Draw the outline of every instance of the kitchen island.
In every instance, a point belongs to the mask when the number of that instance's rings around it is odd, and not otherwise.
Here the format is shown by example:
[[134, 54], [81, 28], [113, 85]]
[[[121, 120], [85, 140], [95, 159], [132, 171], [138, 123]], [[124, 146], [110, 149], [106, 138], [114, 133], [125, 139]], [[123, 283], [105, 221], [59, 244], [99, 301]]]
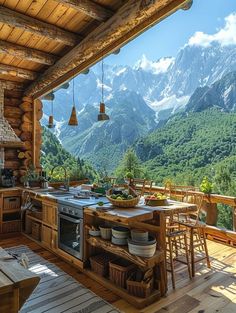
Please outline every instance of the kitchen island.
[[[196, 209], [195, 205], [184, 203], [170, 201], [167, 206], [153, 207], [141, 204], [133, 208], [117, 208], [106, 202], [106, 198], [100, 198], [104, 202], [103, 207], [98, 207], [98, 205], [93, 203], [99, 202], [99, 199], [91, 198], [87, 200], [76, 198], [72, 191], [67, 192], [53, 189], [47, 191], [31, 189], [15, 188], [9, 190], [2, 190], [1, 197], [2, 205], [1, 216], [9, 213], [4, 206], [5, 200], [10, 197], [13, 203], [17, 203], [18, 207], [12, 205], [10, 212], [20, 211], [19, 202], [23, 207], [22, 231], [24, 235], [78, 268], [90, 277], [114, 292], [127, 301], [138, 308], [142, 308], [156, 301], [167, 293], [167, 281], [165, 259], [165, 251], [166, 217], [173, 213], [179, 213], [194, 210]], [[120, 287], [115, 283], [110, 280], [108, 275], [104, 277], [91, 270], [91, 257], [100, 254], [107, 254], [111, 254], [116, 257], [127, 261], [134, 266], [139, 271], [145, 275], [152, 273], [151, 282], [149, 285], [141, 284], [141, 288], [146, 289], [143, 295], [139, 297], [129, 293], [125, 287]], [[145, 230], [156, 239], [156, 252], [150, 257], [144, 257], [132, 254], [127, 246], [118, 245], [113, 243], [109, 240], [105, 240], [100, 237], [93, 237], [88, 233], [93, 227], [97, 228], [104, 223], [110, 227], [119, 226], [127, 227], [129, 230], [134, 229]], [[60, 243], [65, 232], [70, 232], [70, 229], [74, 232], [73, 241], [79, 243], [80, 253], [76, 255], [65, 250]], [[68, 228], [63, 229], [60, 215], [62, 214], [70, 220], [73, 215], [77, 224], [72, 225]], [[20, 197], [21, 201], [16, 201], [14, 197]], [[32, 205], [37, 210], [29, 210]]]

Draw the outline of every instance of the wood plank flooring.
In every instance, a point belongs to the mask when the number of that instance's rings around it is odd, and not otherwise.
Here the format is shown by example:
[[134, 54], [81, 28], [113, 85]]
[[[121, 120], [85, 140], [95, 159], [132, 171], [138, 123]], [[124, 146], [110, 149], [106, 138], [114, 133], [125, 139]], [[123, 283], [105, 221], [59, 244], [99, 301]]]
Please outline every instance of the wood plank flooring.
[[133, 307], [105, 288], [86, 276], [78, 270], [65, 262], [50, 252], [44, 249], [23, 235], [18, 236], [5, 239], [0, 239], [0, 247], [5, 248], [15, 246], [21, 244], [26, 245], [32, 250], [59, 267], [64, 271], [73, 277], [92, 291], [124, 312], [135, 313], [139, 312], [146, 313], [217, 313], [231, 313], [236, 312], [236, 249], [232, 247], [208, 241], [208, 247], [211, 258], [212, 269], [210, 270], [203, 264], [199, 263], [196, 277], [190, 281], [187, 275], [187, 271], [185, 266], [181, 265], [177, 267], [177, 284], [175, 292], [172, 290], [170, 285], [169, 291], [166, 297], [144, 309], [138, 310]]

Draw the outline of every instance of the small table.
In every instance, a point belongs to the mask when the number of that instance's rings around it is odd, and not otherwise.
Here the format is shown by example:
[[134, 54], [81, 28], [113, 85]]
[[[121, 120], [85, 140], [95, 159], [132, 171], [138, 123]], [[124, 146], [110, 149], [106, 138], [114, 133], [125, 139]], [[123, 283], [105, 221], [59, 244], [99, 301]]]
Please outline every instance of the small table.
[[0, 247], [0, 313], [17, 313], [31, 294], [41, 279], [38, 276], [26, 269], [21, 265], [15, 259], [11, 259], [11, 257], [5, 250]]

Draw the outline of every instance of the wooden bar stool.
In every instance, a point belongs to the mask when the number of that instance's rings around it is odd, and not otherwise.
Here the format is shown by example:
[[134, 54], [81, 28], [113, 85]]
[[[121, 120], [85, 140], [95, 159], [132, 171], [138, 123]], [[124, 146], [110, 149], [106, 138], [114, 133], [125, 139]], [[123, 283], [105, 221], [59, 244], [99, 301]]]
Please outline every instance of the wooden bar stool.
[[[168, 257], [166, 259], [167, 267], [167, 271], [171, 273], [172, 285], [173, 289], [175, 289], [175, 273], [174, 262], [177, 261], [179, 262], [187, 265], [189, 277], [191, 280], [191, 270], [190, 266], [188, 248], [186, 231], [182, 230], [169, 230], [166, 235], [166, 252], [168, 253]], [[181, 260], [179, 257], [181, 257], [181, 253], [180, 252], [182, 249], [184, 252], [186, 261]], [[168, 268], [168, 265], [170, 265], [170, 268]]]
[[[211, 266], [208, 252], [205, 232], [205, 228], [206, 224], [200, 220], [200, 214], [202, 206], [203, 200], [203, 195], [199, 194], [192, 193], [188, 193], [187, 201], [193, 203], [197, 205], [197, 211], [193, 213], [188, 213], [182, 214], [178, 217], [179, 219], [178, 223], [180, 227], [186, 229], [189, 236], [189, 250], [191, 261], [191, 274], [193, 278], [195, 275], [195, 264], [203, 260], [206, 260], [208, 268], [211, 268]], [[204, 256], [196, 258], [196, 254], [197, 250], [202, 253], [204, 253]]]
[[[166, 259], [167, 266], [170, 265], [170, 268], [167, 267], [167, 271], [171, 273], [172, 285], [173, 289], [175, 289], [175, 273], [174, 262], [176, 261], [187, 265], [189, 277], [191, 280], [191, 269], [190, 267], [189, 256], [187, 238], [187, 234], [186, 230], [180, 229], [180, 224], [179, 226], [176, 222], [176, 218], [177, 218], [174, 214], [170, 214], [168, 222], [166, 226], [166, 251], [168, 255]], [[179, 258], [183, 255], [184, 255], [185, 259], [185, 261]]]

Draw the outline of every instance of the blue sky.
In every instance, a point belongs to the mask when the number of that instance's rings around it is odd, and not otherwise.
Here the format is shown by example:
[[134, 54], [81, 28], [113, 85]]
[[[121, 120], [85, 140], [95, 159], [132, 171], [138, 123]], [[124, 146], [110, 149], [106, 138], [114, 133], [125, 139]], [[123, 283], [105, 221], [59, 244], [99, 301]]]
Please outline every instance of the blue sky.
[[144, 33], [122, 48], [120, 53], [117, 55], [112, 55], [106, 58], [105, 62], [109, 64], [115, 64], [128, 65], [132, 66], [145, 54], [147, 58], [154, 61], [165, 56], [176, 56], [178, 50], [188, 42], [189, 38], [193, 36], [195, 32], [199, 31], [210, 35], [215, 33], [225, 25], [225, 17], [236, 11], [236, 0], [194, 0], [191, 9], [187, 11], [180, 10], [175, 13], [160, 23], [156, 25]]

